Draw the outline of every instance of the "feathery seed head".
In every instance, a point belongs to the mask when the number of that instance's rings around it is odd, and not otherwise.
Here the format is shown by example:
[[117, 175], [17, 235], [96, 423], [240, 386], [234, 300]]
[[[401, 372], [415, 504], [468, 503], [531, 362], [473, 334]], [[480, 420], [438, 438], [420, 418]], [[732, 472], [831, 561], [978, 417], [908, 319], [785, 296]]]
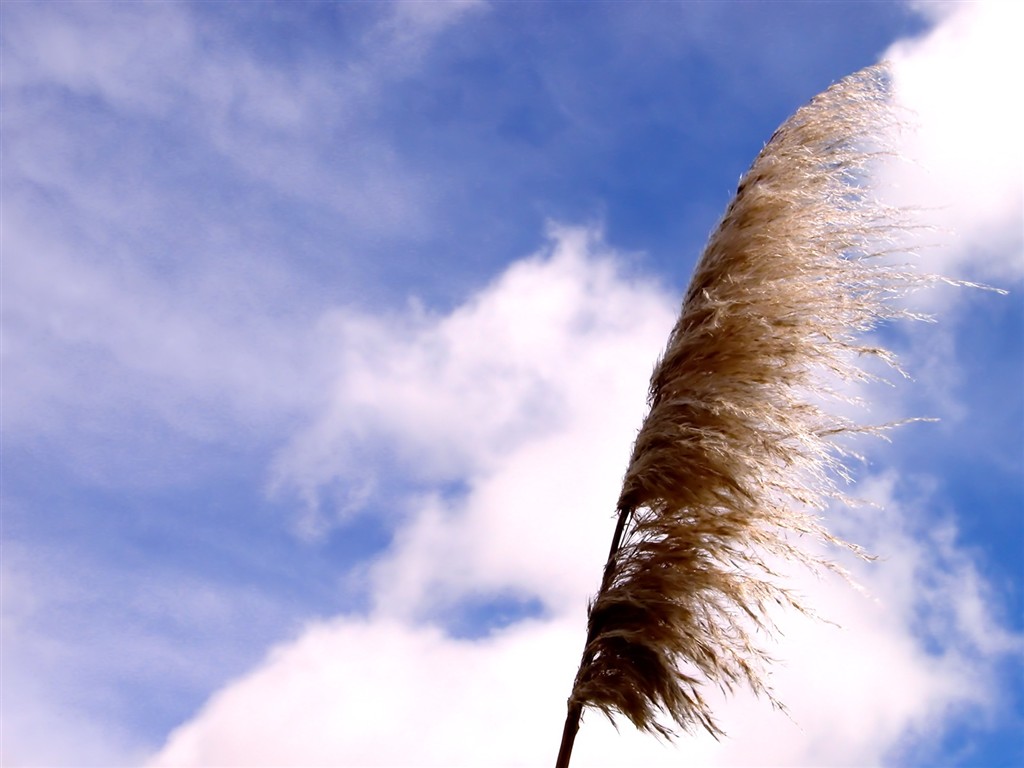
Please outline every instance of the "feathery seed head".
[[844, 434], [882, 429], [857, 425], [829, 411], [830, 379], [865, 380], [864, 355], [895, 364], [888, 351], [864, 345], [860, 337], [883, 321], [910, 316], [892, 300], [936, 279], [876, 259], [902, 224], [898, 213], [871, 200], [864, 175], [892, 118], [885, 67], [877, 65], [843, 79], [799, 110], [776, 131], [743, 179], [697, 265], [676, 324], [650, 382], [649, 413], [638, 435], [617, 506], [627, 518], [622, 539], [589, 614], [589, 638], [570, 702], [629, 717], [636, 727], [669, 736], [673, 730], [657, 719], [663, 711], [683, 730], [700, 725], [716, 736], [721, 733], [701, 692], [708, 683], [729, 691], [740, 684], [771, 697], [762, 677], [767, 654], [752, 641], [756, 627], [772, 631], [767, 609], [778, 602], [804, 609], [778, 582], [766, 563], [767, 556], [780, 556], [816, 567], [828, 566], [794, 543], [793, 533], [836, 542], [813, 514], [840, 496], [835, 479], [848, 477], [844, 454], [834, 442]]

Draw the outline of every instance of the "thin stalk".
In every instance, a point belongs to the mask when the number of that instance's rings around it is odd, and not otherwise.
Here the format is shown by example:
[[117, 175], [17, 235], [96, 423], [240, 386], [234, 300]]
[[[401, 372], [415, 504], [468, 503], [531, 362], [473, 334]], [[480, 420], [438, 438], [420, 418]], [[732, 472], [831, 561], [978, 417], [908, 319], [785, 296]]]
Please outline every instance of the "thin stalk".
[[[581, 702], [576, 701], [570, 696], [560, 747], [555, 768], [568, 768], [576, 735], [578, 731], [583, 708]], [[619, 507], [618, 518], [603, 575], [602, 582], [598, 597], [608, 589], [612, 579], [616, 558], [627, 519], [631, 516], [633, 509], [628, 507]], [[590, 625], [579, 669], [583, 669], [590, 663], [592, 654], [591, 644], [596, 632], [595, 625]]]

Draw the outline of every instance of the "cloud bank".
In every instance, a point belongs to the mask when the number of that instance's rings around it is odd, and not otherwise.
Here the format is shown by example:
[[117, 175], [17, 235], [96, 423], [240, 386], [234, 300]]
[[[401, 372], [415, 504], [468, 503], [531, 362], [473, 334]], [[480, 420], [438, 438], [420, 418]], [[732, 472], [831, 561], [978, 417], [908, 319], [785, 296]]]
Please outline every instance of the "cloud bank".
[[[552, 759], [584, 625], [583, 606], [601, 566], [611, 526], [606, 500], [614, 498], [630, 434], [640, 419], [646, 373], [672, 320], [671, 303], [657, 287], [625, 278], [595, 231], [556, 228], [548, 251], [516, 264], [479, 295], [447, 316], [340, 321], [346, 361], [324, 418], [285, 452], [281, 466], [324, 468], [327, 455], [338, 477], [358, 476], [363, 467], [336, 448], [343, 443], [357, 454], [378, 439], [390, 444], [399, 470], [419, 480], [402, 500], [393, 547], [364, 574], [374, 605], [366, 616], [338, 618], [309, 627], [299, 640], [276, 649], [259, 668], [214, 696], [193, 721], [175, 731], [151, 766], [326, 764], [385, 765], [531, 765]], [[877, 764], [916, 739], [934, 739], [953, 715], [995, 707], [998, 661], [1018, 645], [990, 608], [990, 596], [969, 557], [957, 549], [954, 530], [917, 510], [930, 504], [927, 490], [880, 475], [859, 489], [887, 511], [836, 512], [842, 533], [884, 557], [878, 564], [846, 563], [867, 592], [858, 592], [842, 580], [790, 574], [798, 589], [842, 627], [789, 614], [778, 617], [785, 639], [772, 683], [793, 719], [743, 695], [719, 704], [730, 739], [718, 744], [699, 734], [672, 748], [623, 727], [621, 735], [594, 715], [586, 719], [575, 759], [580, 765], [673, 764], [688, 760], [717, 765]], [[462, 602], [511, 595], [538, 602], [539, 614], [473, 639], [445, 633], [446, 617]], [[444, 493], [445, 480], [461, 478], [458, 493]]]

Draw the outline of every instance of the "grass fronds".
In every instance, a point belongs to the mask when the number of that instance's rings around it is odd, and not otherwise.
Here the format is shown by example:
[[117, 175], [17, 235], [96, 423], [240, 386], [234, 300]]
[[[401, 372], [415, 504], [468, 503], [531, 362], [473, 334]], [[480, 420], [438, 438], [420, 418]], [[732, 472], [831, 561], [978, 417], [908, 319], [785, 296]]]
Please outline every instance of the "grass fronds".
[[841, 81], [800, 109], [778, 129], [748, 170], [697, 265], [676, 324], [650, 382], [649, 413], [638, 435], [617, 506], [626, 521], [608, 564], [603, 587], [590, 608], [588, 642], [569, 704], [627, 716], [638, 728], [670, 736], [679, 728], [703, 727], [716, 736], [721, 733], [704, 695], [709, 685], [729, 691], [742, 685], [771, 698], [765, 679], [767, 653], [756, 640], [760, 629], [772, 632], [769, 608], [780, 602], [806, 611], [766, 564], [780, 557], [818, 568], [826, 566], [806, 544], [813, 539], [836, 543], [818, 516], [837, 497], [851, 458], [841, 445], [845, 434], [881, 431], [839, 416], [842, 382], [870, 379], [866, 363], [871, 357], [895, 367], [893, 355], [863, 339], [881, 323], [911, 315], [897, 299], [935, 279], [885, 259], [904, 225], [899, 214], [871, 199], [868, 167], [884, 148], [884, 134], [893, 122], [885, 66], [868, 68]]

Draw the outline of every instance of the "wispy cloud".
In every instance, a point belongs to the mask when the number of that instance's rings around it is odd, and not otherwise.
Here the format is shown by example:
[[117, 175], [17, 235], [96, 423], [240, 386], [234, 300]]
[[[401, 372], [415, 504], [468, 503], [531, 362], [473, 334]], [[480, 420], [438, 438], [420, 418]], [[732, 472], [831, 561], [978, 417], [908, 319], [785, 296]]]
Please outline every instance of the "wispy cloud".
[[314, 357], [319, 315], [328, 304], [315, 275], [321, 255], [307, 248], [301, 235], [285, 243], [259, 219], [291, 215], [288, 202], [296, 198], [341, 218], [350, 233], [396, 226], [410, 227], [430, 205], [389, 148], [371, 133], [375, 95], [389, 78], [402, 77], [401, 59], [423, 49], [462, 13], [457, 6], [423, 14], [398, 3], [374, 23], [346, 67], [331, 59], [265, 63], [256, 52], [218, 34], [219, 18], [200, 18], [194, 6], [173, 4], [129, 7], [56, 3], [5, 9], [5, 93], [21, 106], [5, 115], [5, 280], [18, 289], [4, 292], [7, 425], [16, 441], [25, 434], [112, 431], [118, 435], [141, 419], [201, 441], [217, 440], [240, 423], [276, 423], [316, 400], [322, 368]]

